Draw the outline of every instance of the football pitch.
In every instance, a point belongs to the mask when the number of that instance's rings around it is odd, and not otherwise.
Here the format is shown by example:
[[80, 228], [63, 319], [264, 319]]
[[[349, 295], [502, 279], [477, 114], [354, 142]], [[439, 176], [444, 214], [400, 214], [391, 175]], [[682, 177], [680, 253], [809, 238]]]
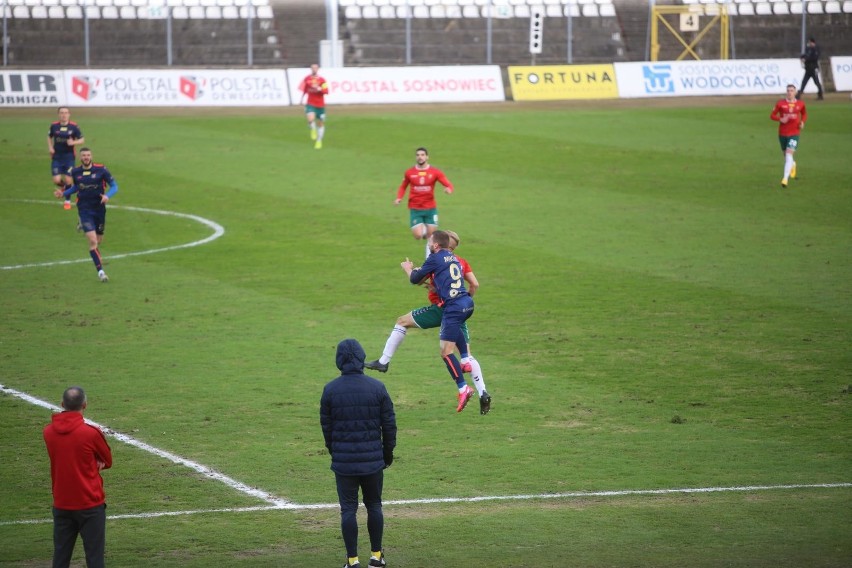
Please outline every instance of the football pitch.
[[[65, 387], [80, 384], [90, 396], [86, 417], [109, 430], [115, 466], [103, 473], [107, 498], [107, 565], [120, 567], [339, 566], [345, 561], [334, 482], [318, 421], [322, 385], [337, 376], [334, 348], [344, 337], [358, 338], [371, 360], [378, 357], [397, 316], [427, 303], [423, 289], [409, 285], [398, 263], [423, 258], [424, 248], [409, 235], [407, 208], [393, 205], [396, 189], [420, 145], [456, 186], [455, 194], [437, 193], [441, 227], [460, 233], [459, 254], [470, 262], [480, 283], [470, 337], [493, 400], [491, 414], [480, 416], [476, 400], [456, 414], [456, 390], [439, 356], [437, 330], [411, 330], [382, 379], [395, 402], [399, 431], [395, 463], [385, 473], [385, 552], [391, 567], [844, 567], [852, 565], [852, 449], [852, 349], [852, 111], [848, 100], [807, 101], [810, 116], [797, 153], [798, 179], [780, 188], [783, 162], [771, 113], [775, 99], [462, 106], [330, 107], [324, 149], [315, 151], [298, 108], [282, 111], [72, 110], [97, 161], [108, 166], [121, 188], [110, 204], [103, 250], [110, 283], [100, 284], [72, 212], [53, 199], [45, 137], [55, 109], [0, 111], [0, 499], [0, 567], [49, 566], [52, 550], [50, 472], [41, 432]], [[369, 557], [365, 511], [359, 512], [361, 558]], [[85, 565], [79, 541], [74, 566]]]

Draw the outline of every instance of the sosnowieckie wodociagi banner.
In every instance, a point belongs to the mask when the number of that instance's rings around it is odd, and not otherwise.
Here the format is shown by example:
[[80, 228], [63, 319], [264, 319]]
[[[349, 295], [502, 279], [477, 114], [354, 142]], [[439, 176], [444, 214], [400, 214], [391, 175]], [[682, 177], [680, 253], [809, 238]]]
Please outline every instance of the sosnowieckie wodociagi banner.
[[[804, 71], [800, 59], [742, 60], [672, 61], [627, 63], [614, 63], [620, 98], [705, 96], [756, 95], [784, 95], [787, 84], [800, 85]], [[816, 92], [816, 87], [811, 83], [805, 92]]]

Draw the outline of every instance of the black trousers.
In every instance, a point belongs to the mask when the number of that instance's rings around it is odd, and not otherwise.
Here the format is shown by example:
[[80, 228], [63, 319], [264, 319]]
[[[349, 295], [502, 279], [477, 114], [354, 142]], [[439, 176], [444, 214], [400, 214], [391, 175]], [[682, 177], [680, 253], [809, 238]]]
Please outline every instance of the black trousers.
[[70, 564], [78, 534], [82, 537], [86, 560], [87, 568], [104, 568], [105, 538], [105, 530], [106, 518], [105, 511], [106, 505], [101, 505], [90, 509], [80, 510], [66, 510], [53, 508], [54, 526], [53, 538], [54, 544], [53, 568], [67, 568]]
[[799, 92], [803, 93], [806, 86], [810, 79], [813, 79], [815, 84], [818, 89], [818, 95], [822, 97], [823, 89], [819, 79], [819, 68], [816, 66], [812, 67], [810, 66], [806, 66], [805, 74], [803, 78]]
[[384, 523], [382, 507], [383, 470], [367, 476], [345, 476], [335, 473], [341, 513], [341, 530], [348, 557], [354, 557], [358, 555], [358, 526], [356, 517], [358, 506], [358, 493], [360, 488], [363, 496], [363, 501], [367, 511], [367, 525], [371, 546], [371, 551], [381, 551]]

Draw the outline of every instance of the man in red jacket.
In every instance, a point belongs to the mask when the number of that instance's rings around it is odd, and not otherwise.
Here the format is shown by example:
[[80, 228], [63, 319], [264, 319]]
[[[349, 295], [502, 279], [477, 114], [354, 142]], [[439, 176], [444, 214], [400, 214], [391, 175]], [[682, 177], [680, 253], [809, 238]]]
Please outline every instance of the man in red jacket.
[[112, 467], [111, 451], [102, 432], [97, 427], [84, 423], [83, 412], [87, 405], [86, 393], [79, 387], [69, 387], [63, 394], [62, 402], [63, 412], [53, 415], [51, 424], [45, 427], [43, 434], [51, 464], [54, 526], [54, 547], [53, 568], [69, 567], [78, 533], [82, 538], [88, 568], [100, 568], [104, 566], [106, 506], [101, 470]]

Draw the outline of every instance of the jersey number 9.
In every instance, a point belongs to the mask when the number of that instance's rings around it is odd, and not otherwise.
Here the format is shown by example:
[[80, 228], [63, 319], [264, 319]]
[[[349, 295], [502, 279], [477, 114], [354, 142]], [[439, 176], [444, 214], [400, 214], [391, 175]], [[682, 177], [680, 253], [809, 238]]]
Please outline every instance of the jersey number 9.
[[462, 281], [463, 277], [460, 266], [455, 263], [451, 263], [449, 267], [450, 275], [453, 281], [450, 285], [450, 297], [453, 298], [457, 296], [462, 286]]

